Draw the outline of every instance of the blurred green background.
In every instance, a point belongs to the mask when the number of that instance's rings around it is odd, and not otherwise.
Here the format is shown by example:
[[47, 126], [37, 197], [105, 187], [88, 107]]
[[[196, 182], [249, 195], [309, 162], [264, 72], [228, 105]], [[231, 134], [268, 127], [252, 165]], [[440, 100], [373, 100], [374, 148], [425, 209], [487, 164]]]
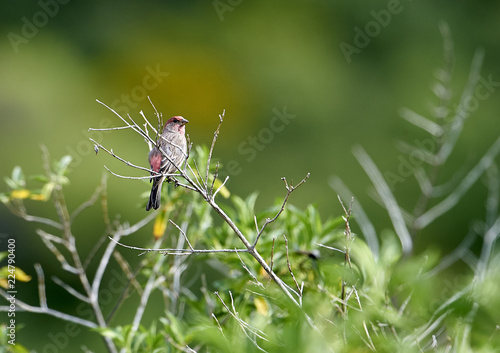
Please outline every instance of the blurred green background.
[[[89, 133], [88, 128], [109, 124], [120, 127], [122, 123], [96, 99], [138, 119], [141, 109], [153, 121], [152, 109], [144, 94], [149, 95], [163, 116], [181, 115], [190, 120], [186, 130], [195, 144], [210, 144], [221, 113], [225, 109], [225, 119], [214, 155], [223, 163], [235, 161], [238, 173], [230, 173], [229, 190], [243, 197], [256, 190], [260, 193], [258, 208], [263, 208], [285, 193], [280, 177], [297, 182], [310, 171], [310, 180], [291, 197], [291, 203], [303, 207], [310, 203], [317, 204], [324, 218], [340, 215], [341, 209], [327, 181], [336, 174], [354, 191], [379, 231], [391, 226], [386, 212], [367, 196], [368, 179], [350, 152], [353, 145], [361, 144], [383, 172], [397, 172], [400, 153], [395, 146], [398, 140], [412, 141], [425, 135], [399, 117], [398, 110], [405, 106], [426, 116], [434, 99], [431, 90], [435, 70], [443, 65], [443, 47], [439, 21], [447, 21], [454, 39], [456, 60], [453, 81], [455, 100], [462, 94], [475, 48], [482, 47], [487, 52], [481, 76], [500, 82], [500, 2], [494, 1], [234, 1], [71, 2], [63, 3], [52, 1], [5, 3], [0, 14], [0, 57], [1, 175], [9, 175], [15, 165], [21, 165], [26, 175], [42, 172], [40, 145], [45, 143], [54, 158], [70, 153], [75, 160], [66, 193], [71, 210], [88, 198], [99, 182], [105, 164], [120, 173], [139, 175], [101, 152], [96, 157], [88, 137], [92, 137], [134, 163], [147, 166], [147, 146], [133, 132]], [[443, 183], [458, 169], [475, 164], [499, 134], [500, 93], [495, 90], [470, 117], [452, 158], [453, 165], [443, 173]], [[445, 254], [465, 236], [470, 220], [483, 215], [485, 192], [480, 183], [464, 197], [452, 219], [444, 217], [415, 239], [417, 252], [428, 247], [440, 247]], [[0, 232], [18, 239], [17, 254], [20, 266], [34, 276], [33, 262], [57, 264], [48, 260], [48, 254], [31, 226], [12, 216], [5, 207], [0, 207]], [[145, 182], [109, 178], [109, 201], [111, 212], [133, 222], [145, 216], [143, 192], [151, 187]], [[355, 44], [356, 27], [364, 31], [366, 25], [387, 9], [397, 9], [358, 52], [346, 57], [340, 43]], [[97, 211], [82, 224], [79, 245], [84, 253], [101, 234], [102, 224]], [[396, 185], [394, 192], [401, 206], [411, 210], [418, 190], [412, 177]], [[22, 342], [36, 331], [35, 320], [57, 331], [61, 322], [51, 318], [28, 315], [27, 327], [18, 334]], [[27, 200], [27, 206], [32, 214], [55, 215], [51, 205]], [[295, 116], [273, 130], [277, 110]], [[150, 239], [150, 234], [135, 234], [129, 241], [139, 245]], [[35, 286], [33, 293], [20, 295], [36, 302]]]

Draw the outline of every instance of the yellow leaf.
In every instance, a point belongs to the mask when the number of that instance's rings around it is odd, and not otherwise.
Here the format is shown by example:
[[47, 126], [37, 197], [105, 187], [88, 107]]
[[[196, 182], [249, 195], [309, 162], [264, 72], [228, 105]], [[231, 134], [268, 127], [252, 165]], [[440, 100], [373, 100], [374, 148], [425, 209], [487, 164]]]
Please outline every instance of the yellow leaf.
[[0, 287], [7, 289], [8, 287], [8, 283], [7, 278], [0, 278]]
[[18, 280], [22, 282], [26, 282], [30, 281], [32, 277], [28, 275], [22, 270], [18, 267], [17, 267], [15, 271], [16, 280]]
[[25, 189], [21, 189], [19, 190], [13, 190], [11, 193], [11, 197], [14, 199], [25, 199], [29, 197], [31, 193], [30, 192], [29, 190]]
[[164, 235], [166, 229], [167, 223], [166, 209], [164, 207], [158, 214], [155, 220], [155, 222], [153, 228], [153, 235], [155, 239], [157, 239]]
[[262, 266], [261, 268], [260, 266], [259, 274], [265, 278], [265, 279], [269, 279], [269, 275]]
[[269, 307], [266, 301], [266, 300], [261, 297], [255, 297], [254, 300], [254, 304], [256, 308], [258, 313], [264, 316], [267, 316], [269, 312]]
[[41, 194], [31, 194], [30, 199], [38, 201], [46, 201], [47, 199], [45, 195]]

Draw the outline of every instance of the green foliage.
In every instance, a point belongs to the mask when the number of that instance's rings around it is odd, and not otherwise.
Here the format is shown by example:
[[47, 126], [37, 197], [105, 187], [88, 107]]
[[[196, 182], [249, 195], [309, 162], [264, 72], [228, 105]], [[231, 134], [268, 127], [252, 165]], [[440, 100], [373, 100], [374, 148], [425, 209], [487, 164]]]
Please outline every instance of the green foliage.
[[[300, 296], [301, 307], [293, 304], [252, 257], [245, 253], [215, 253], [179, 257], [153, 253], [146, 256], [135, 279], [143, 291], [151, 276], [162, 278], [151, 287], [163, 295], [165, 304], [161, 309], [145, 307], [157, 317], [146, 326], [141, 323], [136, 331], [130, 323], [94, 329], [97, 334], [112, 339], [117, 348], [130, 352], [179, 352], [183, 351], [214, 352], [306, 352], [398, 351], [419, 352], [431, 349], [444, 352], [453, 347], [458, 351], [489, 351], [500, 344], [496, 326], [500, 318], [496, 309], [500, 304], [496, 294], [500, 289], [500, 254], [492, 256], [482, 281], [466, 275], [451, 283], [445, 274], [432, 272], [442, 259], [434, 250], [404, 258], [398, 237], [391, 231], [382, 232], [379, 255], [377, 259], [361, 236], [351, 234], [352, 240], [347, 240], [345, 219], [338, 217], [322, 220], [316, 207], [310, 204], [304, 211], [288, 203], [278, 218], [267, 226], [257, 244], [257, 249], [278, 276]], [[186, 235], [195, 249], [234, 249], [242, 246], [230, 227], [221, 222], [201, 196], [178, 188], [175, 192], [175, 210], [168, 211], [168, 216], [178, 224], [187, 221]], [[264, 224], [282, 210], [283, 201], [279, 200], [270, 208], [259, 211], [255, 208], [257, 193], [243, 199], [234, 195], [222, 207], [240, 230], [253, 242]], [[41, 180], [58, 186], [66, 183], [64, 159], [57, 163], [51, 177]], [[172, 247], [183, 246], [183, 238], [175, 227], [167, 223], [165, 237]], [[25, 187], [22, 171], [17, 166], [6, 182], [9, 188]], [[188, 268], [203, 263], [202, 271], [195, 273]]]
[[[357, 148], [354, 153], [371, 178], [395, 226], [381, 232], [374, 240], [381, 243], [375, 252], [362, 235], [352, 233], [350, 223], [356, 216], [356, 210], [345, 210], [345, 215], [322, 219], [317, 208], [311, 204], [303, 210], [279, 199], [268, 209], [256, 210], [257, 193], [243, 198], [232, 194], [217, 177], [218, 164], [212, 162], [208, 148], [197, 146], [191, 152], [190, 161], [195, 167], [186, 171], [203, 190], [197, 193], [183, 188], [169, 188], [169, 195], [156, 215], [145, 217], [133, 232], [143, 231], [141, 227], [154, 219], [153, 235], [145, 248], [134, 248], [144, 256], [134, 270], [119, 247], [113, 248], [106, 236], [119, 239], [132, 228], [127, 221], [109, 220], [104, 179], [95, 195], [70, 215], [64, 201], [63, 188], [69, 181], [67, 174], [70, 158], [65, 156], [50, 168], [45, 160], [46, 175], [31, 178], [43, 184], [40, 194], [46, 201], [52, 195], [61, 223], [43, 218], [28, 216], [24, 203], [36, 193], [27, 187], [26, 179], [20, 167], [15, 167], [11, 176], [4, 179], [10, 192], [1, 195], [1, 199], [14, 214], [55, 228], [62, 233], [55, 235], [38, 232], [63, 267], [74, 274], [83, 268], [71, 230], [72, 221], [100, 195], [106, 225], [104, 242], [108, 246], [100, 261], [112, 252], [129, 280], [114, 306], [131, 319], [119, 321], [112, 315], [98, 322], [78, 321], [105, 339], [109, 351], [122, 350], [126, 352], [363, 352], [373, 351], [382, 352], [492, 352], [500, 347], [499, 320], [500, 254], [495, 246], [500, 231], [498, 170], [494, 161], [500, 145], [495, 143], [464, 181], [446, 195], [424, 167], [415, 170], [415, 177], [426, 187], [413, 216], [399, 207], [391, 189], [365, 151]], [[412, 255], [412, 236], [444, 213], [449, 212], [476, 180], [486, 172], [488, 195], [486, 220], [476, 221], [474, 231], [482, 237], [480, 256], [476, 257], [464, 242], [454, 253], [444, 256], [431, 249]], [[447, 70], [443, 70], [436, 89], [440, 104], [434, 111], [436, 119], [450, 118], [441, 126], [406, 109], [402, 115], [409, 121], [432, 132], [440, 130], [439, 151], [436, 155], [411, 147], [406, 150], [422, 152], [433, 172], [445, 163], [457, 141], [466, 117], [462, 103], [452, 115]], [[480, 72], [482, 55], [479, 51], [473, 61], [467, 92], [472, 92]], [[447, 268], [462, 258], [470, 269], [457, 275]], [[80, 276], [89, 297], [81, 301], [89, 303], [98, 296], [92, 294], [90, 281]], [[73, 259], [70, 265], [54, 244], [64, 246]], [[223, 198], [219, 209], [214, 196], [214, 190], [219, 190], [218, 199]], [[205, 171], [198, 168], [208, 164], [211, 174], [203, 177]], [[151, 306], [153, 293], [162, 299]], [[143, 320], [144, 310], [153, 320]], [[246, 239], [242, 243], [235, 229]], [[230, 220], [220, 218], [225, 212]]]

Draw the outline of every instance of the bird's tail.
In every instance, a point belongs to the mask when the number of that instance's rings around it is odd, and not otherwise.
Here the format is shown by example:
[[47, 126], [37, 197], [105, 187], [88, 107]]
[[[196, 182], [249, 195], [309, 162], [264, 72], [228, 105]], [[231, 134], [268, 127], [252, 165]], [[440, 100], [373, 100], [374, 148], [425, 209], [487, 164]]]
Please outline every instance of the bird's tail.
[[146, 207], [146, 211], [148, 211], [152, 208], [157, 209], [160, 207], [161, 203], [161, 188], [163, 180], [160, 178], [153, 178], [153, 184], [150, 195], [148, 203]]

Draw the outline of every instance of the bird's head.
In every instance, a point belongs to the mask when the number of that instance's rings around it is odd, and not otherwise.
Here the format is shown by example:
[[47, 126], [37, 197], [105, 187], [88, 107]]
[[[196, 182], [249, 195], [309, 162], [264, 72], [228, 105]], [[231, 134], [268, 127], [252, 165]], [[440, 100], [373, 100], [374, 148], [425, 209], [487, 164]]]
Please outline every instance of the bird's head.
[[189, 121], [181, 116], [173, 116], [165, 123], [164, 130], [172, 131], [174, 132], [178, 132], [184, 134], [185, 130], [185, 129], [184, 125], [188, 123]]

